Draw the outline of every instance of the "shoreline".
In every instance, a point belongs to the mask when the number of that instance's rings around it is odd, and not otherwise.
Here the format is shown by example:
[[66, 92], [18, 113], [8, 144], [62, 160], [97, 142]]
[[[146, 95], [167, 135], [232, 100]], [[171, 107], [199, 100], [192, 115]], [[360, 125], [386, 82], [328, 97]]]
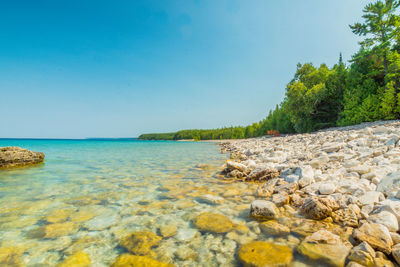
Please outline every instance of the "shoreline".
[[250, 216], [258, 220], [278, 222], [275, 228], [282, 227], [280, 213], [290, 211], [296, 217], [301, 217], [319, 222], [330, 222], [341, 226], [348, 235], [338, 235], [322, 227], [314, 229], [314, 233], [308, 234], [296, 249], [298, 253], [311, 260], [317, 260], [326, 264], [337, 266], [360, 266], [356, 264], [380, 266], [394, 266], [394, 263], [400, 264], [400, 237], [399, 233], [400, 209], [400, 120], [379, 121], [344, 127], [335, 127], [311, 133], [290, 135], [270, 138], [262, 137], [238, 140], [227, 140], [219, 144], [222, 153], [230, 153], [231, 160], [227, 161], [219, 177], [224, 179], [243, 182], [260, 183], [255, 193], [256, 199], [250, 206]]

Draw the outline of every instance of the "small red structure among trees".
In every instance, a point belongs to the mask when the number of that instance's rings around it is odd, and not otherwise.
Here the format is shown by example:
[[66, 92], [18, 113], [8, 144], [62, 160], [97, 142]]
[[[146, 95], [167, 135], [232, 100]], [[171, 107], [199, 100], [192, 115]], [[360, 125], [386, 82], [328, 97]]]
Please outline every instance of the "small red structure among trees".
[[271, 135], [275, 137], [281, 136], [280, 135], [280, 133], [276, 130], [268, 130], [267, 133], [267, 135]]

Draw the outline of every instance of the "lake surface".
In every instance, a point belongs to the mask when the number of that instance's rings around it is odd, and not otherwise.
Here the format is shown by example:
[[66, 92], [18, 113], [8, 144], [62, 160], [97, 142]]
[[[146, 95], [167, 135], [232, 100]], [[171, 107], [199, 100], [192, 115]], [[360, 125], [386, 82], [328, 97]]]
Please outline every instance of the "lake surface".
[[[129, 252], [120, 246], [121, 240], [135, 232], [148, 231], [164, 237], [157, 245], [151, 248], [150, 256], [160, 261], [172, 263], [176, 266], [238, 266], [237, 253], [239, 246], [254, 240], [264, 240], [284, 244], [295, 248], [300, 241], [296, 236], [276, 237], [266, 236], [260, 232], [259, 223], [248, 217], [250, 204], [256, 198], [254, 192], [258, 185], [227, 181], [215, 176], [216, 171], [223, 165], [228, 156], [219, 152], [218, 146], [214, 143], [150, 141], [41, 140], [0, 140], [0, 146], [17, 146], [46, 153], [45, 163], [31, 167], [0, 171], [0, 266], [54, 266], [67, 259], [82, 252], [90, 256], [91, 266], [110, 266], [120, 254]], [[234, 223], [234, 228], [228, 233], [221, 234], [198, 231], [193, 222], [198, 215], [205, 212], [214, 212], [224, 215]], [[222, 203], [208, 203], [203, 200], [204, 194], [223, 197]], [[303, 221], [298, 221], [296, 227], [310, 227]], [[296, 262], [303, 266], [304, 260], [296, 254]]]
[[[29, 266], [53, 266], [77, 251], [83, 251], [90, 256], [93, 266], [108, 266], [120, 254], [124, 252], [118, 245], [121, 239], [132, 232], [147, 230], [158, 234], [160, 226], [173, 225], [178, 231], [174, 237], [163, 239], [159, 247], [155, 249], [158, 256], [177, 265], [208, 265], [233, 264], [236, 245], [232, 243], [225, 245], [230, 247], [219, 253], [204, 245], [210, 246], [219, 242], [223, 244], [222, 236], [200, 234], [191, 223], [193, 216], [203, 211], [215, 211], [215, 206], [196, 201], [196, 197], [209, 193], [220, 195], [226, 188], [226, 183], [212, 177], [218, 167], [222, 165], [228, 156], [219, 152], [215, 143], [144, 141], [96, 141], [58, 140], [0, 140], [0, 146], [18, 146], [46, 153], [45, 163], [34, 167], [0, 171], [0, 239], [2, 248], [17, 248], [15, 257], [20, 259], [22, 264]], [[198, 257], [183, 260], [176, 257], [176, 250], [180, 247], [187, 247], [198, 253]], [[235, 219], [231, 211], [233, 206], [229, 201], [218, 208], [219, 212]], [[56, 229], [43, 233], [43, 228], [53, 223], [58, 223]], [[207, 164], [203, 169], [195, 167], [199, 164]]]

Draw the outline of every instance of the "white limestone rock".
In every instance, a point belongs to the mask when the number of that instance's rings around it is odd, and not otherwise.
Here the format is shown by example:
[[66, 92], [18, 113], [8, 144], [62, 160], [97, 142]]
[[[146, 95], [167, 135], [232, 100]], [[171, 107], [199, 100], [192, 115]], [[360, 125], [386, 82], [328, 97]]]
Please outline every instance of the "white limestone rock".
[[370, 215], [368, 219], [369, 222], [381, 224], [387, 227], [389, 231], [393, 232], [397, 232], [399, 229], [398, 221], [395, 215], [394, 214], [387, 211], [381, 211], [381, 212], [374, 214]]
[[323, 195], [329, 195], [334, 193], [336, 189], [336, 186], [332, 183], [324, 183], [319, 186], [319, 193]]

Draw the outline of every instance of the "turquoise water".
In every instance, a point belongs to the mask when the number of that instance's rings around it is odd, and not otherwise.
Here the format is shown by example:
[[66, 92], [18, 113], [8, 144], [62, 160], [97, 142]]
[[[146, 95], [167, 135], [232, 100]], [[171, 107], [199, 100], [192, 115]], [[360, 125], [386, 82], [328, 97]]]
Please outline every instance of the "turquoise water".
[[[130, 252], [120, 244], [123, 239], [133, 233], [148, 231], [159, 236], [159, 243], [140, 252], [148, 257], [177, 266], [239, 266], [237, 255], [239, 247], [254, 240], [268, 241], [289, 246], [294, 250], [303, 237], [321, 228], [330, 228], [327, 224], [299, 218], [282, 217], [279, 221], [291, 228], [291, 234], [283, 236], [268, 236], [260, 231], [260, 223], [249, 218], [249, 206], [256, 197], [257, 185], [222, 179], [215, 175], [229, 156], [219, 152], [217, 145], [213, 143], [145, 141], [82, 141], [60, 140], [0, 140], [0, 146], [17, 146], [46, 153], [45, 163], [31, 167], [0, 171], [0, 266], [58, 266], [77, 266], [68, 261], [74, 259], [86, 263], [78, 266], [110, 266], [118, 256]], [[213, 212], [226, 216], [232, 223], [226, 233], [214, 233], [203, 229], [194, 223], [197, 217], [205, 212]], [[295, 253], [293, 266], [314, 266]], [[215, 203], [204, 201], [204, 195], [212, 195], [221, 198]]]
[[[228, 157], [219, 152], [217, 145], [213, 143], [145, 141], [82, 141], [60, 140], [0, 140], [0, 146], [17, 146], [46, 153], [45, 163], [32, 167], [0, 171], [0, 257], [5, 263], [26, 266], [54, 266], [81, 250], [89, 256], [93, 266], [109, 266], [124, 250], [118, 246], [121, 239], [133, 232], [147, 230], [160, 235], [161, 226], [171, 226], [176, 229], [176, 235], [163, 239], [158, 247], [154, 248], [154, 257], [161, 261], [173, 263], [178, 266], [231, 266], [236, 264], [235, 254], [237, 247], [235, 242], [220, 235], [202, 234], [194, 227], [192, 221], [195, 216], [204, 211], [218, 211], [238, 223], [246, 219], [237, 219], [238, 211], [234, 209], [244, 203], [233, 196], [218, 207], [198, 201], [197, 197], [206, 194], [223, 195], [230, 185], [212, 176]], [[187, 249], [193, 256], [177, 255], [177, 249]], [[247, 191], [247, 185], [233, 186]], [[10, 254], [6, 260], [2, 259], [2, 253]]]

